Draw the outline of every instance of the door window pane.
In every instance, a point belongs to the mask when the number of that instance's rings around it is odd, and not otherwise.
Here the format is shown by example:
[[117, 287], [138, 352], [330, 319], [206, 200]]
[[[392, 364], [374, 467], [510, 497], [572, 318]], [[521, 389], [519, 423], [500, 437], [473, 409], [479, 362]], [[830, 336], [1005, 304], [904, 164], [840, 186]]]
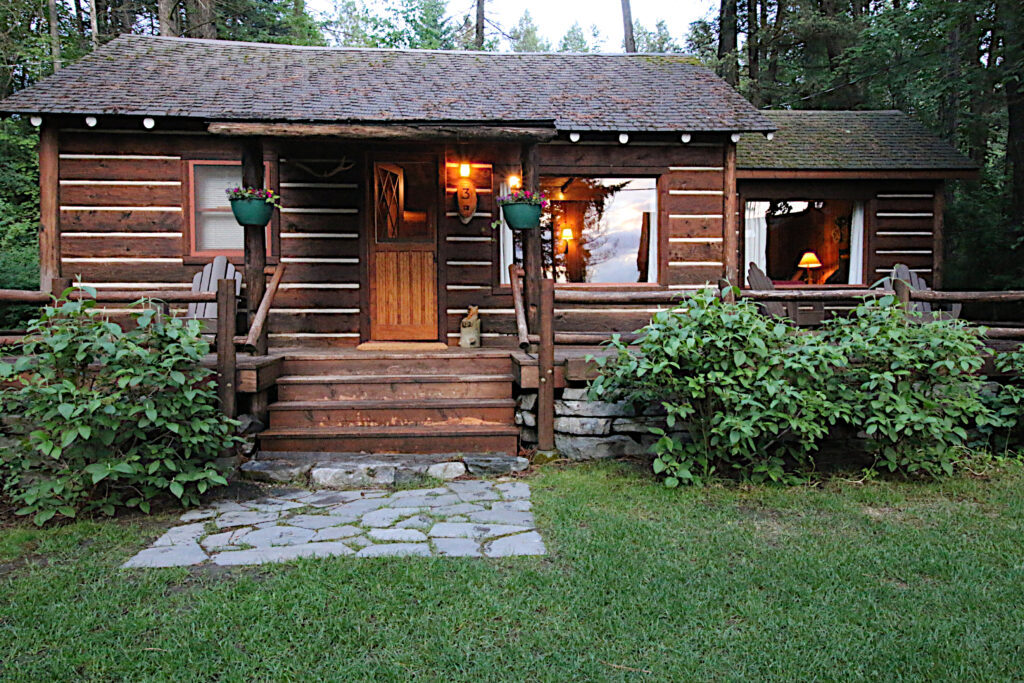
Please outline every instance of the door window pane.
[[374, 167], [375, 183], [375, 229], [377, 242], [425, 242], [433, 239], [435, 218], [433, 208], [436, 202], [439, 180], [436, 173], [436, 166], [431, 162], [404, 162], [400, 163], [376, 163]]

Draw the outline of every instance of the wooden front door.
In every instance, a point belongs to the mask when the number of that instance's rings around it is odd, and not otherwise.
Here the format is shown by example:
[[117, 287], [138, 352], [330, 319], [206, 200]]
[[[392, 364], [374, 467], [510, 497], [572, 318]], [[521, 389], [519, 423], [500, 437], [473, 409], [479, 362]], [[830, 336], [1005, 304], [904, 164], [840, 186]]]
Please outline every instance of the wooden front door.
[[438, 340], [438, 323], [436, 242], [439, 177], [435, 161], [389, 162], [378, 161], [373, 164], [373, 202], [372, 206], [369, 274], [370, 282], [370, 335], [372, 340]]

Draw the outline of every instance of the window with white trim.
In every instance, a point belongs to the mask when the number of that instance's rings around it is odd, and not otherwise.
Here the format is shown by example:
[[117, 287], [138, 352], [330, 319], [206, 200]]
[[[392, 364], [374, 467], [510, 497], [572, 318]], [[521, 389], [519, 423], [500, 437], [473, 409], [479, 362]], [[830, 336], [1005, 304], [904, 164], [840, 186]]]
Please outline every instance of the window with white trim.
[[[237, 162], [213, 161], [190, 161], [189, 166], [190, 212], [189, 220], [190, 232], [190, 253], [197, 256], [242, 254], [244, 250], [244, 230], [234, 218], [226, 192], [230, 188], [242, 186], [241, 164]], [[269, 164], [265, 172], [265, 187], [269, 187]], [[270, 253], [270, 230], [268, 225], [267, 252]]]

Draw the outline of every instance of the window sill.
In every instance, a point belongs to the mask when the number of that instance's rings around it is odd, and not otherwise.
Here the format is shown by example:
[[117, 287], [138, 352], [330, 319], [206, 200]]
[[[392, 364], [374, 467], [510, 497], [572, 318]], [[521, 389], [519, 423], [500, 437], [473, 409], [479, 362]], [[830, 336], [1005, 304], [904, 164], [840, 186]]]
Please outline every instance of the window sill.
[[869, 285], [859, 284], [801, 284], [779, 283], [774, 283], [775, 289], [780, 290], [837, 290], [860, 289], [869, 289]]
[[[669, 290], [669, 286], [659, 283], [555, 283], [555, 289], [570, 290]], [[511, 291], [511, 284], [503, 284], [492, 287], [493, 291]]]
[[[240, 267], [244, 265], [244, 252], [224, 251], [215, 252], [211, 251], [197, 254], [190, 254], [183, 256], [182, 260], [184, 265], [204, 265], [210, 262], [218, 256], [225, 256], [235, 267]], [[266, 259], [266, 265], [277, 265], [279, 261], [278, 256], [267, 254]]]

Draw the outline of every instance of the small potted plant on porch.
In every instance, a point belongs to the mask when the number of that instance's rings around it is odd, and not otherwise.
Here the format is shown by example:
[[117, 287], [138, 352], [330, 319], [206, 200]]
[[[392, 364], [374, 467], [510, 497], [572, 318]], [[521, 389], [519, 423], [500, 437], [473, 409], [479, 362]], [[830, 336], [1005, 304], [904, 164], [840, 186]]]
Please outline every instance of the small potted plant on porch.
[[542, 210], [548, 206], [548, 200], [542, 192], [518, 189], [513, 191], [509, 194], [497, 198], [497, 203], [501, 208], [505, 221], [512, 230], [530, 230], [539, 228]]
[[271, 218], [274, 208], [280, 206], [280, 196], [270, 189], [245, 187], [234, 187], [226, 190], [234, 216], [240, 225], [252, 225], [265, 226]]

